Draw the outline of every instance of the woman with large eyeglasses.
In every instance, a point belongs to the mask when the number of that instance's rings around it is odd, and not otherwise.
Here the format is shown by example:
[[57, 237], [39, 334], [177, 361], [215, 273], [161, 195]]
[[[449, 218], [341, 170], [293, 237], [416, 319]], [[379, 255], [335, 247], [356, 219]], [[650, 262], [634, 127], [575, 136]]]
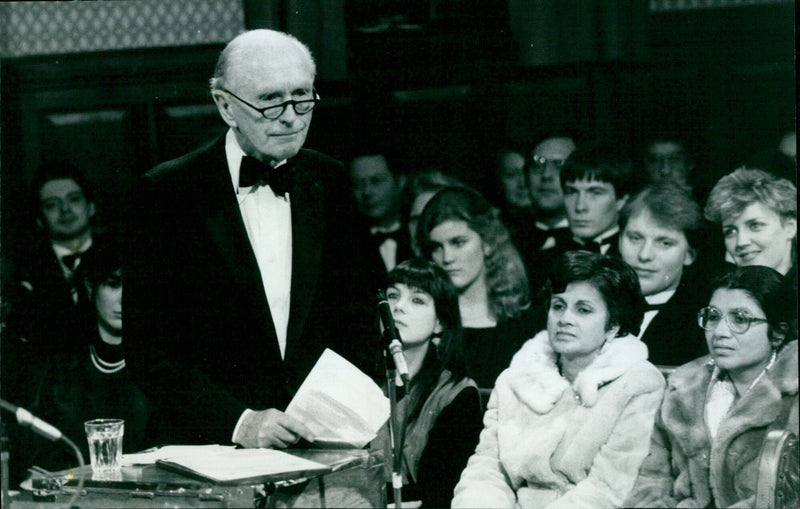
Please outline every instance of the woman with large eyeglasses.
[[773, 430], [787, 430], [798, 435], [798, 378], [797, 299], [789, 284], [778, 272], [764, 266], [745, 266], [725, 274], [715, 281], [709, 305], [698, 312], [698, 324], [704, 330], [710, 354], [680, 367], [669, 378], [664, 400], [657, 416], [649, 455], [642, 468], [633, 494], [626, 507], [754, 507], [759, 457], [767, 433]]

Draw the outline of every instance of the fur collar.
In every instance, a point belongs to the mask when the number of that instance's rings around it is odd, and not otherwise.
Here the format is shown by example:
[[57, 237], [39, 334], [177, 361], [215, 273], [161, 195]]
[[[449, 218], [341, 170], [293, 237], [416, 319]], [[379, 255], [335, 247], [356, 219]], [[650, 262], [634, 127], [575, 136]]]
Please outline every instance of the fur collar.
[[[510, 367], [500, 375], [497, 385], [506, 384], [524, 404], [540, 415], [546, 413], [553, 408], [563, 393], [570, 385], [568, 381], [560, 375], [557, 363], [557, 355], [550, 345], [547, 331], [543, 330], [526, 342], [513, 358]], [[604, 345], [600, 353], [585, 370], [580, 373], [571, 386], [583, 406], [592, 407], [597, 401], [599, 387], [618, 378], [634, 365], [647, 360], [648, 353], [646, 345], [633, 335], [615, 338]]]

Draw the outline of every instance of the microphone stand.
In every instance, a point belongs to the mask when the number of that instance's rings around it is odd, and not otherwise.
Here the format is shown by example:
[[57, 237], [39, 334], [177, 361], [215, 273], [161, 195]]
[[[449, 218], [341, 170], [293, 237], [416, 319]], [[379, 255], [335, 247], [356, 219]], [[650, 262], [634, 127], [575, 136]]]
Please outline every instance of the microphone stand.
[[0, 469], [2, 469], [0, 481], [2, 493], [2, 497], [0, 500], [0, 504], [3, 507], [10, 507], [11, 502], [9, 494], [9, 461], [8, 438], [1, 418], [0, 420]]
[[[49, 424], [39, 419], [25, 409], [12, 404], [0, 398], [0, 408], [14, 414], [20, 426], [29, 428], [35, 433], [53, 442], [60, 440], [71, 448], [77, 459], [79, 464], [78, 469], [78, 481], [77, 488], [66, 504], [67, 509], [71, 509], [79, 496], [81, 495], [84, 484], [84, 459], [80, 450], [74, 442], [64, 435], [56, 428]], [[7, 480], [8, 466], [6, 463], [8, 459], [8, 453], [4, 449], [2, 454], [3, 466], [3, 507], [6, 507], [6, 500], [8, 488], [8, 478]]]
[[404, 435], [404, 427], [397, 403], [396, 386], [402, 386], [403, 382], [397, 373], [397, 369], [390, 348], [391, 338], [384, 337], [384, 356], [386, 364], [386, 388], [390, 403], [389, 431], [392, 448], [392, 484], [394, 496], [394, 507], [398, 509], [402, 508], [402, 488], [403, 484], [402, 469], [402, 458]]

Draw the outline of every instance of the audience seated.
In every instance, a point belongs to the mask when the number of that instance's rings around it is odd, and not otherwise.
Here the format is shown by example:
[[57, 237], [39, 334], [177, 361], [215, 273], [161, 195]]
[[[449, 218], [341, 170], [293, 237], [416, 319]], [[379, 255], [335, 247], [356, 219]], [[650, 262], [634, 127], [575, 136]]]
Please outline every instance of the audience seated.
[[701, 207], [692, 199], [688, 189], [670, 180], [662, 180], [646, 188], [629, 201], [620, 213], [620, 230], [619, 249], [622, 259], [634, 269], [639, 279], [641, 290], [648, 304], [638, 338], [648, 346], [649, 361], [657, 365], [674, 366], [683, 364], [707, 353], [701, 332], [696, 326], [694, 318], [698, 310], [707, 302], [706, 275], [693, 268], [700, 253], [701, 237], [705, 231]]
[[64, 161], [45, 162], [36, 169], [31, 186], [31, 209], [40, 232], [31, 245], [26, 245], [14, 254], [15, 273], [12, 277], [13, 283], [4, 297], [9, 304], [4, 303], [8, 333], [29, 344], [44, 345], [54, 340], [53, 333], [58, 330], [58, 342], [67, 343], [81, 339], [79, 327], [88, 310], [85, 288], [80, 282], [82, 258], [89, 250], [104, 244], [107, 237], [93, 233], [91, 222], [95, 209], [92, 192], [88, 182], [76, 166]]
[[410, 239], [402, 222], [400, 203], [401, 192], [405, 183], [405, 176], [399, 174], [393, 168], [386, 150], [377, 149], [373, 151], [364, 151], [351, 158], [349, 168], [353, 192], [359, 210], [368, 226], [372, 243], [370, 248], [379, 253], [386, 271], [393, 269], [396, 264], [410, 257], [412, 253]]
[[528, 282], [522, 262], [510, 239], [508, 232], [490, 203], [477, 191], [461, 186], [442, 189], [427, 204], [418, 223], [417, 237], [421, 251], [425, 257], [433, 260], [446, 271], [459, 293], [459, 306], [464, 332], [464, 349], [468, 375], [482, 388], [493, 387], [496, 376], [508, 366], [512, 356], [523, 342], [543, 327], [543, 319], [530, 306]]
[[573, 251], [560, 258], [549, 281], [547, 328], [525, 344], [515, 356], [509, 369], [500, 375], [490, 398], [479, 443], [455, 489], [452, 507], [559, 507], [620, 507], [634, 485], [638, 470], [647, 453], [654, 418], [663, 394], [664, 380], [659, 371], [647, 361], [647, 348], [636, 337], [645, 307], [636, 274], [619, 259], [582, 251]]
[[[409, 370], [410, 384], [402, 397], [398, 397], [398, 406], [404, 428], [403, 469], [403, 501], [421, 500], [423, 507], [448, 507], [457, 480], [476, 444], [481, 427], [481, 402], [475, 382], [467, 376], [462, 349], [462, 334], [457, 292], [445, 271], [434, 263], [420, 258], [415, 258], [402, 263], [390, 273], [386, 294], [396, 324], [404, 343], [403, 349]], [[388, 431], [384, 426], [382, 438], [383, 448], [389, 448]], [[391, 463], [391, 454], [386, 454], [388, 468]]]
[[560, 180], [561, 169], [566, 159], [576, 148], [573, 138], [565, 134], [554, 134], [541, 140], [532, 150], [526, 168], [529, 189], [534, 207], [535, 219], [523, 235], [518, 235], [513, 239], [525, 262], [533, 294], [536, 294], [547, 277], [554, 258], [554, 253], [558, 253], [558, 247], [566, 245], [571, 237], [564, 204], [564, 198]]
[[556, 240], [552, 235], [557, 231], [565, 231], [569, 228], [564, 205], [564, 199], [560, 179], [560, 173], [565, 161], [576, 148], [573, 138], [566, 135], [557, 135], [543, 139], [533, 148], [527, 167], [527, 175], [531, 197], [534, 204], [536, 217], [535, 226], [535, 234], [531, 247], [538, 250], [549, 248]]
[[[83, 174], [74, 164], [64, 161], [47, 161], [36, 167], [30, 189], [30, 203], [31, 221], [37, 228], [29, 242], [23, 242], [11, 251], [4, 245], [4, 270], [13, 265], [12, 274], [3, 274], [2, 339], [0, 343], [0, 397], [23, 407], [38, 406], [41, 376], [51, 361], [52, 352], [85, 347], [85, 323], [93, 315], [81, 274], [84, 267], [83, 259], [92, 251], [107, 244], [107, 236], [94, 233], [91, 222], [96, 210], [92, 190]], [[13, 483], [21, 481], [25, 467], [31, 466], [29, 446], [20, 444], [29, 439], [29, 432], [10, 424], [8, 428], [12, 447], [10, 477]]]
[[726, 259], [738, 266], [761, 265], [774, 269], [796, 283], [797, 191], [793, 183], [756, 169], [740, 168], [720, 179], [713, 188], [705, 207], [705, 218], [714, 223], [720, 223], [726, 251]]
[[[494, 172], [496, 187], [500, 187], [501, 195], [497, 200], [500, 211], [500, 218], [509, 230], [513, 240], [519, 235], [525, 235], [533, 221], [533, 214], [531, 198], [526, 181], [525, 169], [526, 161], [524, 150], [507, 145], [496, 152]], [[485, 197], [491, 195], [484, 192]]]
[[663, 135], [652, 138], [646, 145], [643, 160], [646, 177], [646, 183], [650, 184], [664, 180], [670, 180], [685, 186], [691, 186], [692, 173], [695, 168], [695, 162], [688, 149], [685, 142], [674, 136]]
[[411, 177], [403, 192], [402, 202], [405, 215], [413, 252], [417, 257], [421, 254], [416, 241], [416, 233], [418, 220], [424, 208], [437, 191], [449, 186], [461, 185], [459, 180], [438, 170], [428, 170], [416, 173]]
[[[83, 423], [88, 420], [98, 418], [121, 418], [125, 420], [124, 446], [126, 451], [133, 452], [147, 447], [144, 440], [150, 405], [143, 393], [132, 381], [126, 365], [123, 341], [122, 286], [122, 264], [120, 254], [115, 244], [109, 243], [101, 248], [93, 248], [82, 260], [85, 288], [92, 304], [93, 320], [84, 324], [81, 343], [59, 348], [55, 334], [51, 339], [51, 347], [41, 351], [42, 358], [37, 370], [29, 373], [29, 383], [36, 390], [28, 409], [34, 414], [57, 427], [80, 447], [85, 458], [89, 458]], [[14, 460], [27, 466], [36, 465], [49, 470], [61, 470], [76, 464], [71, 450], [29, 433], [22, 440], [23, 446]]]
[[[786, 430], [798, 435], [798, 387], [797, 296], [779, 273], [765, 266], [744, 266], [725, 274], [712, 285], [713, 293], [707, 307], [701, 309], [696, 320], [704, 331], [710, 354], [684, 365], [670, 375], [663, 403], [657, 415], [650, 452], [641, 469], [635, 489], [626, 507], [754, 507], [760, 454], [766, 435], [773, 430]], [[796, 507], [797, 500], [786, 500], [786, 507]]]
[[564, 190], [564, 200], [572, 238], [570, 243], [559, 250], [564, 251], [579, 249], [608, 254], [618, 254], [618, 239], [619, 235], [618, 214], [633, 190], [631, 161], [627, 155], [617, 147], [606, 143], [596, 142], [576, 149], [566, 160], [561, 172], [561, 183]]

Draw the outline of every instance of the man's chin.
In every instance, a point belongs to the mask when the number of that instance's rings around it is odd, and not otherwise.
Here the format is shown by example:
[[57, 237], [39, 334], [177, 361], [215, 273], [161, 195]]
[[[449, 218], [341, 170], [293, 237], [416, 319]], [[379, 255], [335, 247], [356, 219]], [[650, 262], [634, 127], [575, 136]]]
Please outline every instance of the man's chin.
[[67, 242], [76, 239], [85, 235], [90, 231], [89, 227], [86, 227], [75, 230], [63, 231], [57, 231], [49, 230], [49, 238], [54, 241], [59, 242]]

